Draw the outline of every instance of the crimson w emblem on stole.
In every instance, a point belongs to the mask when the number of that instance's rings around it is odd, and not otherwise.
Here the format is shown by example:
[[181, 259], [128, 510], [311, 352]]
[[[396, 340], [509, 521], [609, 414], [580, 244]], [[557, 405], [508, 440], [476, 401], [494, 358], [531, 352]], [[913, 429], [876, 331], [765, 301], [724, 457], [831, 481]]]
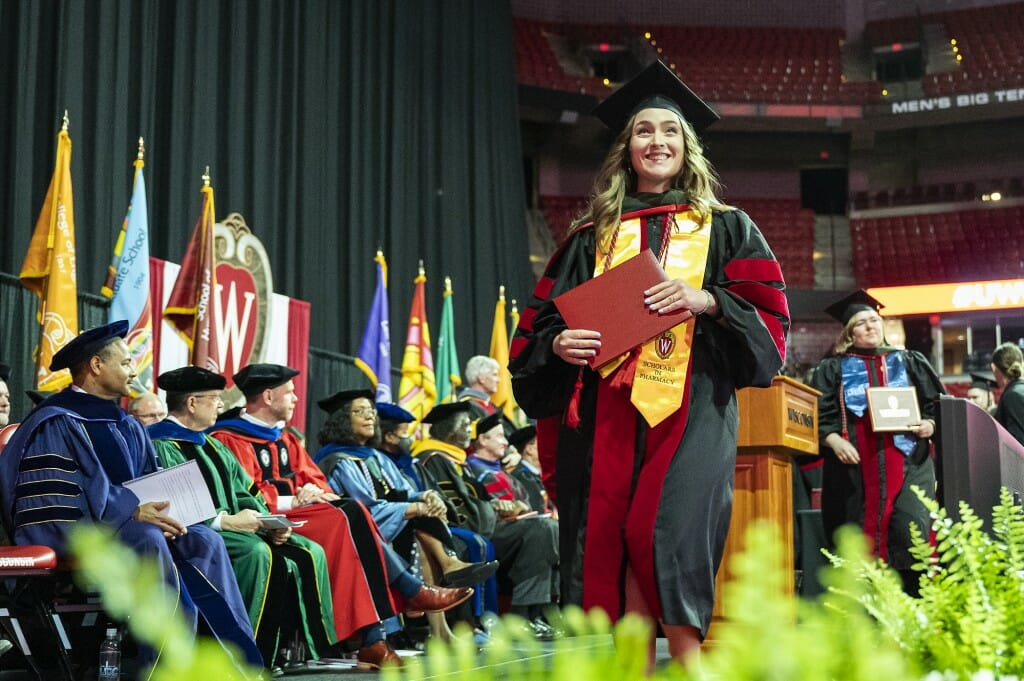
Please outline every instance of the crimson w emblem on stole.
[[668, 359], [671, 355], [675, 347], [676, 341], [675, 334], [670, 330], [660, 335], [656, 340], [655, 346], [655, 350], [658, 357], [663, 360]]

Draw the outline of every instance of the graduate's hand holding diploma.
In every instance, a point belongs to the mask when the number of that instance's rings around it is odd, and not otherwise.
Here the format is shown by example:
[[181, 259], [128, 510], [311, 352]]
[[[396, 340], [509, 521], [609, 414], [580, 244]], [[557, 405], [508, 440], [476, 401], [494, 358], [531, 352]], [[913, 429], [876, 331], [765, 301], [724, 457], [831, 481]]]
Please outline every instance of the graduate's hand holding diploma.
[[552, 347], [554, 353], [569, 364], [584, 366], [588, 364], [588, 358], [596, 356], [596, 349], [601, 346], [600, 333], [596, 331], [581, 329], [567, 329], [560, 332], [553, 340]]

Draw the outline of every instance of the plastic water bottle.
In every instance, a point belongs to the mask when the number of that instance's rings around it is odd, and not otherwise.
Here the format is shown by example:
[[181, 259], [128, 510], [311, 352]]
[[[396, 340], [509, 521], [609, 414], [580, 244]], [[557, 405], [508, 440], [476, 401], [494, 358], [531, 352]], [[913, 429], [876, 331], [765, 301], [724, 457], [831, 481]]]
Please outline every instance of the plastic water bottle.
[[121, 652], [120, 641], [117, 628], [110, 627], [106, 631], [106, 637], [100, 646], [98, 676], [98, 681], [120, 681], [121, 671]]

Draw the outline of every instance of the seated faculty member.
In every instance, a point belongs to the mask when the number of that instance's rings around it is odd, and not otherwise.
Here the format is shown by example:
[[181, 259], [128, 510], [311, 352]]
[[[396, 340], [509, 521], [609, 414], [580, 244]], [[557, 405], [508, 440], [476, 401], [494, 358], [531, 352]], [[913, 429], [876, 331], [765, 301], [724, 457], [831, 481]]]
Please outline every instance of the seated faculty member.
[[[227, 446], [257, 485], [270, 509], [297, 521], [307, 521], [296, 531], [321, 545], [327, 553], [337, 636], [344, 640], [358, 631], [364, 649], [375, 652], [363, 660], [370, 666], [401, 661], [387, 643], [385, 621], [393, 622], [398, 611], [392, 595], [401, 595], [409, 612], [437, 612], [447, 610], [472, 596], [473, 588], [444, 588], [425, 585], [389, 547], [366, 508], [354, 500], [342, 498], [334, 492], [297, 437], [284, 429], [298, 401], [293, 380], [299, 371], [278, 364], [250, 364], [232, 377], [246, 399], [238, 418], [219, 420], [210, 434]], [[357, 560], [362, 566], [361, 574], [337, 566], [354, 566]]]
[[148, 427], [160, 464], [165, 468], [196, 460], [219, 514], [209, 525], [219, 532], [226, 545], [261, 653], [268, 668], [272, 668], [288, 623], [298, 621], [303, 639], [314, 660], [325, 654], [336, 640], [327, 563], [323, 549], [316, 543], [292, 532], [291, 528], [266, 529], [259, 518], [270, 513], [253, 481], [223, 444], [202, 432], [216, 422], [226, 378], [202, 368], [187, 366], [160, 375], [157, 382], [167, 392], [168, 418]]
[[[130, 325], [122, 320], [82, 332], [54, 355], [50, 370], [70, 369], [73, 385], [49, 397], [28, 415], [9, 441], [0, 460], [0, 495], [4, 524], [16, 544], [41, 544], [53, 547], [60, 555], [66, 552], [68, 534], [77, 522], [95, 522], [113, 529], [118, 539], [139, 554], [157, 562], [169, 592], [179, 595], [181, 610], [195, 632], [200, 614], [219, 640], [229, 642], [242, 651], [248, 664], [263, 665], [223, 540], [216, 532], [200, 524], [186, 527], [167, 514], [168, 502], [143, 502], [122, 483], [157, 470], [153, 446], [139, 421], [118, 406], [117, 400], [127, 396], [135, 374], [125, 337]], [[139, 662], [143, 666], [154, 661], [159, 652], [143, 646]]]

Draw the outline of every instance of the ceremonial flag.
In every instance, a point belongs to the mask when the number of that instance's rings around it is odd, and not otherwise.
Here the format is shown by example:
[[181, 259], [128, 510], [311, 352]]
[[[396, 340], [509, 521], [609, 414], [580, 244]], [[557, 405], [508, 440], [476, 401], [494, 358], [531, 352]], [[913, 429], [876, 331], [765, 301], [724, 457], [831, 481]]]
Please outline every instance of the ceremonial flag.
[[207, 168], [202, 189], [202, 209], [189, 242], [177, 280], [167, 302], [163, 316], [179, 333], [188, 345], [190, 364], [220, 374], [218, 346], [215, 321], [218, 317], [215, 307], [218, 303], [214, 252], [214, 228], [215, 220], [214, 197]]
[[425, 274], [421, 263], [419, 274], [414, 282], [415, 288], [410, 313], [406, 341], [401, 370], [402, 374], [399, 389], [399, 405], [414, 415], [419, 422], [434, 406], [437, 396], [428, 322], [426, 317], [425, 294]]
[[491, 397], [491, 402], [497, 407], [502, 410], [508, 419], [514, 423], [518, 423], [517, 410], [512, 391], [510, 373], [508, 369], [509, 357], [509, 341], [506, 317], [505, 289], [502, 285], [499, 290], [499, 297], [496, 304], [490, 345], [489, 356], [498, 362], [499, 368], [499, 378], [497, 390]]
[[387, 284], [387, 264], [382, 252], [378, 250], [374, 259], [377, 264], [377, 284], [369, 316], [355, 364], [368, 376], [375, 386], [377, 402], [392, 403], [389, 315]]
[[513, 333], [516, 328], [518, 328], [520, 318], [520, 314], [517, 306], [517, 302], [514, 298], [512, 301], [512, 307], [509, 315], [511, 319], [511, 328], [513, 329]]
[[40, 324], [40, 339], [35, 354], [36, 367], [34, 385], [39, 391], [56, 391], [71, 383], [69, 371], [51, 372], [49, 368], [53, 355], [78, 334], [76, 258], [72, 182], [70, 172], [71, 142], [68, 132], [68, 120], [65, 112], [63, 126], [58, 136], [55, 169], [20, 272], [21, 283], [39, 297], [37, 319]]
[[437, 388], [437, 399], [439, 403], [455, 402], [456, 397], [456, 388], [461, 385], [460, 364], [458, 358], [455, 339], [451, 279], [446, 276], [438, 343], [438, 357], [436, 370]]
[[126, 339], [137, 376], [131, 387], [132, 396], [153, 391], [154, 358], [152, 308], [150, 297], [150, 271], [148, 233], [148, 213], [144, 178], [143, 141], [140, 137], [138, 155], [134, 164], [135, 168], [132, 197], [117, 240], [106, 280], [101, 290], [102, 294], [111, 299], [108, 321], [127, 320], [131, 326]]

